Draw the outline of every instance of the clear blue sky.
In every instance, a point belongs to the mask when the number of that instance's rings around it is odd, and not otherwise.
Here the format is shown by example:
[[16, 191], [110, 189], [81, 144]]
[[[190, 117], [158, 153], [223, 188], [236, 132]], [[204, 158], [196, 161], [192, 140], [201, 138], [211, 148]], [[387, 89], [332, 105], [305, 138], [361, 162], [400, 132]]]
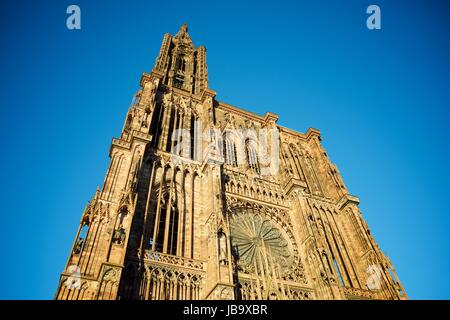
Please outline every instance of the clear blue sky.
[[[194, 43], [206, 45], [211, 88], [217, 91], [219, 100], [262, 114], [269, 110], [280, 115], [279, 124], [304, 132], [311, 126], [321, 130], [325, 146], [332, 160], [337, 163], [350, 192], [360, 197], [362, 211], [378, 243], [393, 262], [409, 296], [416, 299], [450, 298], [449, 198], [450, 184], [449, 148], [450, 22], [448, 1], [254, 1], [125, 1], [9, 1], [2, 2], [0, 13], [0, 64], [1, 84], [0, 91], [2, 140], [1, 169], [1, 231], [0, 299], [52, 299], [69, 252], [83, 208], [103, 181], [109, 161], [108, 154], [111, 138], [119, 135], [128, 106], [138, 86], [141, 73], [152, 68], [165, 32], [175, 33], [183, 22], [187, 23]], [[70, 32], [66, 27], [66, 9], [69, 4], [79, 4], [82, 12], [82, 30]], [[366, 9], [369, 4], [379, 4], [382, 14], [382, 31], [369, 31], [366, 27]]]

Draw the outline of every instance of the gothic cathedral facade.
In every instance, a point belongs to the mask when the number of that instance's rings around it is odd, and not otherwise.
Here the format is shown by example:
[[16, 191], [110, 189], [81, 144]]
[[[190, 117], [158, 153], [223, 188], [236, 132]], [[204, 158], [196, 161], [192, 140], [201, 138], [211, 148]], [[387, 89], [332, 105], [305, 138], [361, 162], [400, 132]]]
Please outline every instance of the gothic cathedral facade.
[[195, 47], [184, 24], [175, 36], [166, 33], [152, 72], [141, 75], [140, 87], [127, 114], [120, 138], [113, 138], [109, 153], [111, 159], [102, 188], [97, 190], [83, 212], [77, 234], [65, 268], [60, 278], [55, 298], [64, 300], [113, 299], [165, 300], [230, 299], [408, 299], [389, 259], [380, 250], [358, 208], [358, 198], [348, 193], [336, 165], [331, 162], [321, 143], [320, 131], [311, 128], [303, 134], [277, 124], [277, 115], [270, 113], [260, 116], [216, 100], [214, 91], [209, 88], [205, 46]]

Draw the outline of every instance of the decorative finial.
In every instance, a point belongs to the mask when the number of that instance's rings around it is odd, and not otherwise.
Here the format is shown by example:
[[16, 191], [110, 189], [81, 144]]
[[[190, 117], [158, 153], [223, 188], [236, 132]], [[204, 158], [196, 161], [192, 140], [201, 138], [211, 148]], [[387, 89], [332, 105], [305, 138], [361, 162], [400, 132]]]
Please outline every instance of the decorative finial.
[[188, 33], [188, 28], [186, 23], [183, 23], [176, 35], [175, 34], [175, 39], [179, 40], [185, 43], [186, 44], [192, 44], [192, 41]]

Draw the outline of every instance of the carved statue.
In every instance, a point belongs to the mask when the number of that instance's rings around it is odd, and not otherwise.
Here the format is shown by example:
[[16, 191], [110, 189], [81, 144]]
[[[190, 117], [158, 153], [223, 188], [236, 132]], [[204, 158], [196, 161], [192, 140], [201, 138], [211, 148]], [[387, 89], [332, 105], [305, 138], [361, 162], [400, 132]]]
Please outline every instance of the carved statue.
[[120, 227], [114, 231], [113, 239], [113, 243], [118, 244], [123, 244], [125, 240], [125, 232], [124, 228]]
[[219, 242], [219, 260], [221, 264], [226, 265], [228, 260], [227, 257], [227, 243], [226, 236], [221, 230], [218, 234]]
[[77, 241], [77, 242], [74, 249], [74, 254], [79, 254], [81, 251], [82, 245], [83, 247], [84, 240], [81, 236]]

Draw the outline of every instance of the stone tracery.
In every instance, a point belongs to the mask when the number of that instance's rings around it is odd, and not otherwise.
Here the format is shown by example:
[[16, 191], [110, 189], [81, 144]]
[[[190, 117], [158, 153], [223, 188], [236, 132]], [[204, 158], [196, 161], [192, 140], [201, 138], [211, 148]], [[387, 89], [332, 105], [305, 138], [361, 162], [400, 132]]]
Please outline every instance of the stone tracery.
[[[208, 88], [206, 50], [202, 45], [195, 48], [185, 26], [175, 35], [165, 34], [153, 71], [142, 75], [140, 87], [127, 113], [121, 136], [112, 140], [110, 152], [111, 161], [102, 189], [97, 191], [83, 214], [66, 269], [61, 276], [57, 299], [340, 299], [366, 298], [405, 299], [406, 295], [388, 258], [382, 254], [359, 211], [357, 198], [349, 195], [336, 166], [330, 162], [320, 143], [320, 132], [311, 128], [304, 134], [276, 125], [278, 116], [271, 113], [260, 116], [216, 100], [214, 91]], [[263, 169], [274, 164], [259, 149], [258, 133], [270, 127], [275, 131], [276, 140], [281, 143], [279, 169], [269, 175], [262, 174]], [[382, 288], [368, 291], [364, 286], [366, 268], [381, 267]], [[79, 270], [80, 288], [67, 288], [73, 267]], [[186, 129], [190, 134], [188, 140], [176, 129]]]

